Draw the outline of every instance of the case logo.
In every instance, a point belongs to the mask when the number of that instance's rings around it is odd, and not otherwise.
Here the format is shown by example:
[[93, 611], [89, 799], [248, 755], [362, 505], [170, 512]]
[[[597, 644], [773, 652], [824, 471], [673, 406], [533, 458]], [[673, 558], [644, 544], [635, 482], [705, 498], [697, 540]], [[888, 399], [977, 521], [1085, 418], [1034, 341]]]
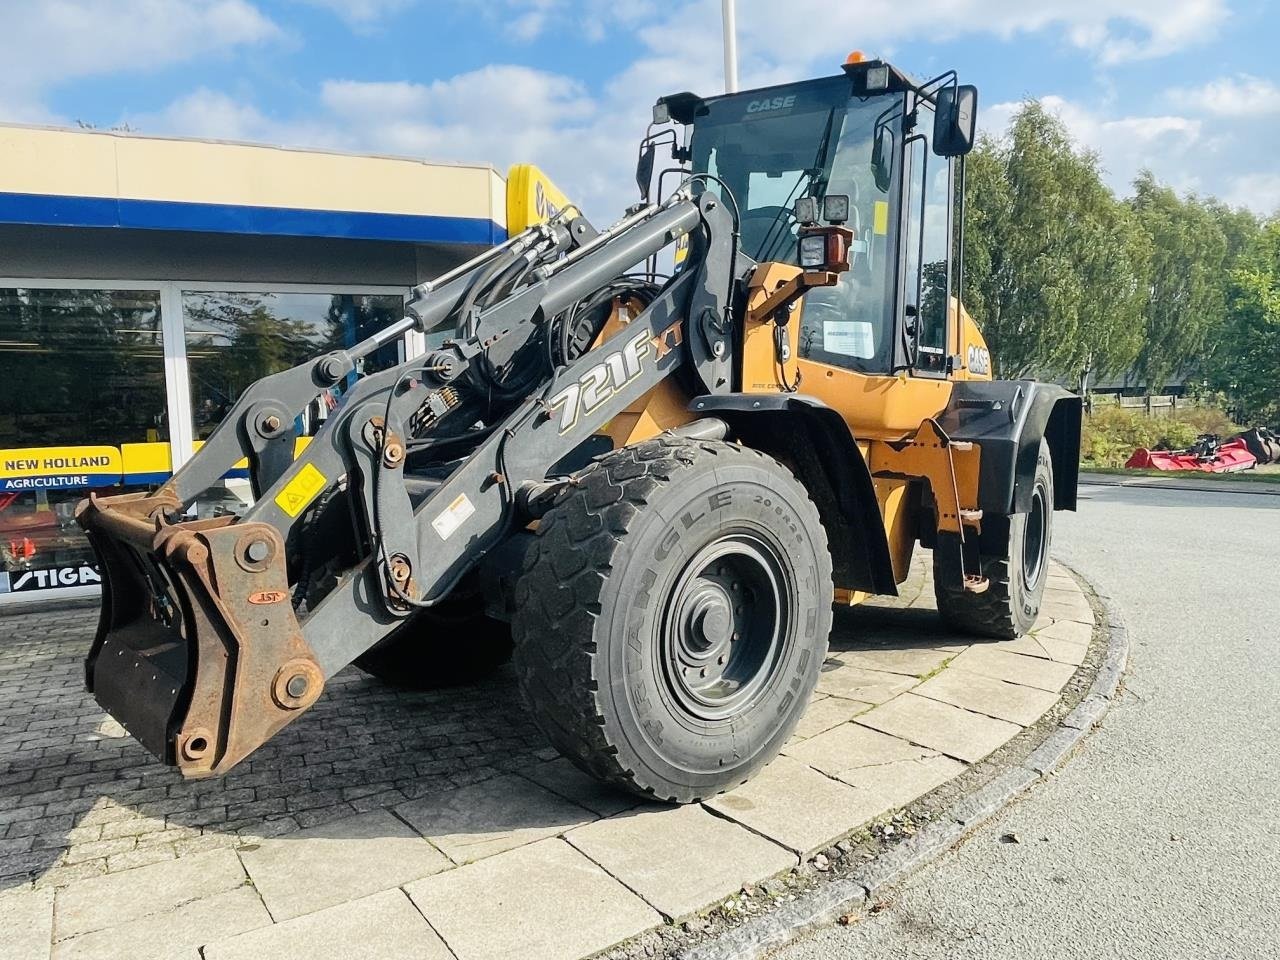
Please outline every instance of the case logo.
[[988, 375], [991, 371], [990, 351], [986, 348], [971, 344], [967, 348], [966, 368], [972, 373], [980, 375]]
[[789, 109], [795, 105], [796, 95], [792, 95], [774, 97], [750, 101], [746, 109], [746, 114], [752, 114], [769, 111]]

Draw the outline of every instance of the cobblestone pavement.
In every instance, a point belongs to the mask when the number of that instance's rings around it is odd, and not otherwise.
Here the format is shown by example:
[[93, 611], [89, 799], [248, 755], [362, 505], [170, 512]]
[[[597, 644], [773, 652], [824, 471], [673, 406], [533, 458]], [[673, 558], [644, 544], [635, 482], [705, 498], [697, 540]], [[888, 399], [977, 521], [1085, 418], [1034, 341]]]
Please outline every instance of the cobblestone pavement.
[[0, 616], [0, 958], [94, 958], [405, 957], [468, 960], [570, 960], [597, 952], [667, 920], [688, 916], [751, 882], [785, 871], [876, 817], [910, 803], [979, 762], [1049, 710], [1085, 655], [1093, 624], [1089, 603], [1064, 571], [1054, 568], [1037, 632], [1014, 642], [978, 643], [941, 631], [925, 563], [918, 562], [899, 599], [841, 612], [814, 700], [782, 757], [746, 786], [700, 805], [677, 808], [647, 805], [594, 784], [550, 750], [523, 710], [509, 669], [474, 687], [422, 694], [397, 691], [349, 669], [336, 676], [313, 708], [226, 777], [188, 782], [150, 757], [83, 692], [81, 663], [96, 621], [93, 609]]
[[82, 662], [98, 618], [96, 608], [0, 617], [0, 825], [0, 890], [30, 880], [49, 886], [232, 844], [244, 833], [280, 833], [474, 783], [555, 755], [521, 707], [513, 674], [505, 671], [483, 684], [461, 690], [412, 693], [389, 688], [350, 667], [328, 682], [326, 693], [301, 721], [290, 726], [224, 778], [186, 782], [175, 770], [160, 764], [99, 708], [84, 688]]

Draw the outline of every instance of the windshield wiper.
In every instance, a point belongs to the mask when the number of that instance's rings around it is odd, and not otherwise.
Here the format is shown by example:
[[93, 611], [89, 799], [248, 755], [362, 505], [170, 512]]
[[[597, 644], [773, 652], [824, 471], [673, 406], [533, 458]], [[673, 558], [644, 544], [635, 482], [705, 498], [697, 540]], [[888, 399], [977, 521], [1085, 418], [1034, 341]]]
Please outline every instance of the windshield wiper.
[[[796, 199], [807, 194], [810, 187], [815, 187], [823, 182], [820, 178], [826, 167], [826, 159], [830, 144], [838, 107], [832, 107], [829, 113], [816, 155], [809, 169], [802, 171], [774, 221], [762, 242], [756, 258], [757, 262], [765, 262], [771, 259], [775, 250], [787, 237], [788, 220], [792, 215], [792, 207]], [[774, 240], [775, 233], [779, 234]], [[805, 192], [801, 193], [803, 187]]]

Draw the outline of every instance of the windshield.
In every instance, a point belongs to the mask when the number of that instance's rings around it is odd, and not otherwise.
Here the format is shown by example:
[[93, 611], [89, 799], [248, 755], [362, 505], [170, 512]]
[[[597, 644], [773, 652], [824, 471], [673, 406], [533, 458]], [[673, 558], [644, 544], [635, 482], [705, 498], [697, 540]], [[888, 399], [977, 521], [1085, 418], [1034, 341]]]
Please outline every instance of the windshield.
[[801, 335], [801, 356], [860, 370], [881, 371], [892, 365], [890, 336], [894, 278], [892, 256], [898, 217], [898, 169], [895, 138], [900, 136], [903, 98], [899, 93], [852, 98], [849, 78], [835, 77], [711, 99], [695, 119], [692, 146], [694, 172], [715, 174], [732, 192], [741, 212], [742, 250], [757, 261], [797, 262], [797, 224], [791, 210], [796, 199], [808, 195], [821, 200], [828, 192], [850, 197], [850, 223], [856, 237], [851, 267], [836, 287], [814, 290], [805, 297]]

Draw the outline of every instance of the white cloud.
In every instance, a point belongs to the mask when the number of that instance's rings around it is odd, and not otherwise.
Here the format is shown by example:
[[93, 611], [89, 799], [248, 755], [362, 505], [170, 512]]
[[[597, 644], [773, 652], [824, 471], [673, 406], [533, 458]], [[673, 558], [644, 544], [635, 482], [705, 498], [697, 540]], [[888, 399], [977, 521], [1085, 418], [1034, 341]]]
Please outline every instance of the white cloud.
[[1191, 111], [1209, 113], [1220, 117], [1251, 118], [1280, 114], [1280, 86], [1270, 80], [1246, 74], [1240, 74], [1234, 77], [1226, 77], [1215, 80], [1199, 88], [1177, 88], [1169, 91], [1168, 98]]
[[127, 114], [122, 119], [129, 129], [144, 133], [301, 146], [340, 148], [346, 145], [337, 128], [329, 122], [285, 122], [264, 114], [255, 106], [237, 99], [223, 92], [202, 87], [173, 101], [157, 113]]
[[554, 154], [558, 149], [568, 148], [597, 114], [596, 105], [576, 80], [520, 66], [495, 65], [432, 83], [329, 81], [322, 86], [321, 99], [332, 122], [341, 126], [352, 145], [436, 158], [482, 160], [500, 165]]
[[294, 0], [325, 9], [342, 19], [354, 28], [362, 30], [372, 27], [390, 15], [406, 9], [414, 4], [417, 0]]
[[[1053, 94], [1040, 98], [1046, 109], [1060, 117], [1075, 141], [1099, 154], [1107, 180], [1118, 193], [1126, 194], [1139, 171], [1145, 167], [1163, 167], [1158, 174], [1179, 189], [1189, 190], [1198, 187], [1188, 162], [1204, 142], [1202, 123], [1196, 119], [1171, 115], [1111, 117]], [[998, 136], [1005, 130], [1020, 103], [1001, 103], [984, 110], [981, 117], [983, 129]]]
[[1280, 174], [1266, 172], [1245, 174], [1234, 178], [1222, 199], [1234, 206], [1246, 207], [1264, 216], [1280, 216]]
[[[828, 0], [787, 0], [785, 17], [778, 17], [776, 0], [740, 0], [738, 12], [739, 42], [745, 76], [752, 64], [771, 65], [830, 63], [853, 47], [874, 52], [904, 41], [945, 40], [992, 34], [1009, 40], [1020, 35], [1052, 31], [1105, 65], [1164, 56], [1210, 41], [1229, 14], [1225, 0], [962, 0], [923, 0], [909, 4], [894, 0], [864, 0], [858, 3], [833, 4]], [[718, 40], [719, 4], [706, 1], [663, 24], [660, 31], [667, 39], [687, 28], [711, 31]]]
[[[617, 71], [592, 91], [565, 75], [518, 66], [496, 65], [429, 82], [401, 77], [375, 83], [334, 78], [317, 90], [318, 106], [306, 120], [276, 119], [216, 91], [201, 90], [180, 99], [160, 114], [129, 120], [138, 129], [415, 155], [444, 160], [539, 163], [598, 220], [611, 218], [633, 199], [634, 150], [656, 96], [684, 88], [711, 94], [721, 89], [720, 3], [706, 0], [672, 6], [641, 0], [463, 0], [476, 16], [514, 40], [563, 36], [607, 39], [619, 56]], [[888, 0], [833, 5], [829, 0], [788, 0], [785, 17], [777, 16], [776, 0], [738, 0], [739, 45], [743, 86], [756, 86], [830, 73], [852, 47], [882, 53], [905, 41], [948, 40], [986, 34], [1009, 38], [1055, 30], [1064, 43], [1106, 63], [1175, 52], [1209, 39], [1227, 16], [1225, 0], [928, 0], [909, 4]], [[1112, 116], [1058, 99], [1054, 103], [1078, 137], [1100, 151], [1113, 182], [1122, 189], [1142, 165], [1151, 165], [1182, 188], [1195, 188], [1209, 172], [1200, 155], [1217, 147], [1196, 119], [1179, 116]], [[306, 0], [348, 12], [348, 21], [370, 23], [413, 0]], [[1008, 105], [985, 111], [991, 118]]]
[[[661, 6], [654, 0], [462, 0], [466, 5], [509, 39], [525, 44], [544, 37], [575, 39], [580, 36], [591, 42], [601, 41], [619, 29], [628, 31], [639, 25], [663, 19]], [[625, 31], [617, 37], [625, 44]]]
[[148, 71], [201, 57], [215, 56], [232, 48], [280, 37], [280, 29], [254, 5], [244, 0], [48, 0], [5, 5], [5, 63], [0, 75], [0, 108], [5, 119], [51, 118], [43, 102], [47, 90], [86, 77]]
[[[1142, 169], [1150, 169], [1158, 179], [1180, 192], [1216, 196], [1231, 206], [1244, 207], [1264, 217], [1280, 212], [1280, 175], [1272, 171], [1271, 159], [1280, 151], [1280, 127], [1257, 124], [1251, 115], [1221, 115], [1212, 120], [1176, 115], [1116, 116], [1052, 94], [1041, 98], [1041, 103], [1061, 118], [1075, 141], [1099, 154], [1108, 184], [1122, 197], [1131, 193], [1133, 180]], [[1020, 103], [1000, 103], [982, 110], [981, 127], [997, 137], [1005, 131]]]

